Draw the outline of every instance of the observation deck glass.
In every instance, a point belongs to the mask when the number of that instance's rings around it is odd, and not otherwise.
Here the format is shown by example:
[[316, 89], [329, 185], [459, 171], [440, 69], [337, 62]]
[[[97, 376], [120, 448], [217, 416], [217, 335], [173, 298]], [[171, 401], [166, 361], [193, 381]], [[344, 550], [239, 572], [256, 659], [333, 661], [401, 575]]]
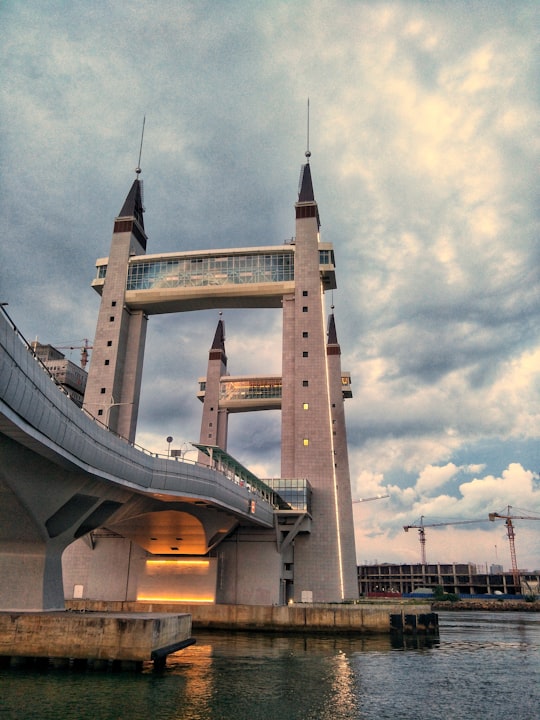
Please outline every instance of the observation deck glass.
[[269, 254], [223, 255], [200, 257], [176, 258], [131, 263], [128, 271], [127, 290], [141, 290], [157, 288], [196, 287], [212, 285], [244, 284], [286, 282], [294, 280], [294, 255], [293, 251]]

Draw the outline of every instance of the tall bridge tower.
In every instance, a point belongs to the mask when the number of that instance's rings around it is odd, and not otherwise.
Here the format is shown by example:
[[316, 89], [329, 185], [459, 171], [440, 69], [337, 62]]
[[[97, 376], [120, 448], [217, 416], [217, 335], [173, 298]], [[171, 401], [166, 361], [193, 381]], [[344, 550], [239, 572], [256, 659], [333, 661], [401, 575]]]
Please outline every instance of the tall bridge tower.
[[149, 315], [205, 309], [283, 307], [282, 377], [265, 381], [266, 394], [261, 392], [261, 378], [243, 378], [243, 393], [235, 395], [227, 368], [223, 320], [219, 321], [210, 351], [204, 387], [199, 459], [211, 465], [215, 453], [226, 452], [229, 412], [281, 408], [281, 478], [265, 481], [285, 500], [292, 498], [292, 488], [304, 498], [301, 504], [283, 502], [275, 511], [275, 529], [271, 531], [240, 523], [221, 541], [218, 550], [222, 588], [217, 597], [223, 602], [270, 604], [287, 600], [325, 602], [356, 598], [358, 593], [351, 492], [343, 399], [350, 396], [347, 374], [342, 372], [334, 315], [326, 316], [324, 292], [336, 287], [333, 245], [321, 241], [319, 211], [314, 194], [308, 152], [307, 161], [301, 168], [299, 195], [295, 207], [296, 236], [288, 245], [196, 251], [147, 256], [139, 178], [135, 181], [115, 224], [109, 257], [97, 261], [98, 274], [93, 284], [102, 297], [85, 400], [87, 410], [130, 441], [134, 440], [143, 361], [146, 322]]
[[147, 238], [144, 227], [142, 189], [142, 184], [138, 176], [133, 183], [118, 217], [115, 219], [109, 257], [104, 265], [98, 265], [98, 274], [107, 275], [107, 281], [101, 288], [101, 302], [93, 347], [93, 352], [84, 399], [83, 407], [113, 431], [133, 442], [135, 437], [141, 385], [147, 321], [147, 316], [143, 309], [129, 308], [125, 298], [130, 257], [145, 255]]
[[335, 392], [336, 382], [341, 383], [341, 366], [334, 362], [336, 345], [334, 320], [331, 350], [325, 331], [324, 284], [320, 274], [319, 235], [320, 224], [318, 207], [314, 197], [309, 161], [302, 168], [298, 201], [296, 205], [296, 229], [294, 268], [295, 292], [283, 296], [283, 343], [282, 458], [281, 477], [306, 477], [313, 488], [311, 534], [300, 534], [295, 541], [294, 555], [295, 587], [314, 600], [332, 598], [339, 599], [357, 597], [356, 565], [352, 516], [346, 509], [352, 507], [346, 445], [343, 441], [345, 426], [342, 420], [343, 402], [340, 389], [338, 398]]

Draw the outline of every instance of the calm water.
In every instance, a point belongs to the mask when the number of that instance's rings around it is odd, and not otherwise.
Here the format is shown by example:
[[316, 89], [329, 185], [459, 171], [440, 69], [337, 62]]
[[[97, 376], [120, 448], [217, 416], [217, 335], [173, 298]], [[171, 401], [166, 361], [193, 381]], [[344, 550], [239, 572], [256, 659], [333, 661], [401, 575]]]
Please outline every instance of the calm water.
[[367, 639], [278, 637], [249, 634], [197, 634], [197, 644], [170, 658], [166, 670], [157, 675], [149, 664], [142, 674], [121, 674], [48, 670], [43, 672], [18, 669], [0, 670], [0, 720], [147, 720], [383, 720], [433, 720], [441, 717], [465, 720], [537, 720], [540, 716], [540, 615], [533, 613], [451, 613], [439, 613], [441, 627], [438, 642], [416, 646], [411, 640], [405, 647], [393, 647], [389, 639]]

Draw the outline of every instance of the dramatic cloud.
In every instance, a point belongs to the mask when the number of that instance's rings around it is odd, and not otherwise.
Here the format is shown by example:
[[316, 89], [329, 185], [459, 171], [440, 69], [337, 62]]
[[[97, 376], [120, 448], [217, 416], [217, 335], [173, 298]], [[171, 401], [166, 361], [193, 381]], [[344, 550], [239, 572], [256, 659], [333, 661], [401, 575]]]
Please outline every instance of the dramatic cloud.
[[[419, 545], [401, 529], [423, 516], [426, 522], [483, 518], [510, 505], [540, 514], [540, 264], [537, 186], [538, 149], [537, 43], [538, 5], [531, 1], [434, 2], [323, 0], [257, 3], [173, 2], [47, 2], [7, 0], [1, 7], [3, 83], [1, 298], [25, 336], [60, 345], [75, 345], [93, 337], [100, 299], [90, 287], [96, 258], [108, 255], [113, 221], [123, 204], [137, 165], [143, 115], [147, 119], [142, 157], [149, 252], [279, 244], [294, 235], [294, 202], [306, 141], [306, 101], [309, 96], [313, 184], [322, 219], [322, 239], [335, 245], [338, 289], [327, 298], [334, 306], [344, 369], [352, 372], [354, 398], [345, 402], [354, 497], [390, 494], [390, 498], [355, 505], [358, 561], [417, 561]], [[150, 318], [137, 442], [161, 453], [170, 434], [179, 449], [199, 436], [201, 406], [196, 396], [218, 317], [217, 312]], [[279, 311], [225, 311], [230, 373], [280, 372], [281, 322]], [[509, 562], [503, 522], [452, 526], [428, 530], [428, 557], [442, 561]], [[229, 450], [262, 477], [279, 475], [279, 412], [232, 417]], [[516, 546], [521, 566], [540, 568], [537, 521], [517, 521]]]

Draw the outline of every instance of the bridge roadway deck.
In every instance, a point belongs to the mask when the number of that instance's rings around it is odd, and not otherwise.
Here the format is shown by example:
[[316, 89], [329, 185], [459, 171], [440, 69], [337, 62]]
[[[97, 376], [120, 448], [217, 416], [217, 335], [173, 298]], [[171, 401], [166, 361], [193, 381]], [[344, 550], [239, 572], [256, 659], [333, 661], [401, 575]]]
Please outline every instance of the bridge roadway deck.
[[[113, 434], [89, 417], [66, 396], [28, 351], [6, 319], [0, 314], [0, 432], [64, 468], [82, 470], [98, 479], [164, 500], [181, 498], [206, 500], [232, 512], [250, 523], [273, 527], [273, 507], [269, 502], [256, 494], [256, 489], [240, 485], [221, 473], [204, 465], [156, 456], [137, 448]], [[257, 499], [254, 513], [250, 502]]]
[[[227, 474], [205, 465], [156, 456], [135, 447], [106, 429], [75, 405], [34, 357], [4, 314], [0, 312], [0, 577], [0, 610], [29, 610], [62, 609], [64, 605], [62, 582], [61, 555], [65, 548], [76, 539], [103, 525], [121, 529], [121, 533], [145, 547], [136, 534], [138, 519], [164, 517], [161, 511], [176, 512], [175, 517], [196, 526], [195, 544], [181, 548], [182, 554], [206, 554], [240, 523], [269, 529], [274, 527], [274, 494], [262, 483], [243, 482], [238, 474], [227, 470]], [[151, 551], [157, 554], [177, 549], [153, 545]]]

